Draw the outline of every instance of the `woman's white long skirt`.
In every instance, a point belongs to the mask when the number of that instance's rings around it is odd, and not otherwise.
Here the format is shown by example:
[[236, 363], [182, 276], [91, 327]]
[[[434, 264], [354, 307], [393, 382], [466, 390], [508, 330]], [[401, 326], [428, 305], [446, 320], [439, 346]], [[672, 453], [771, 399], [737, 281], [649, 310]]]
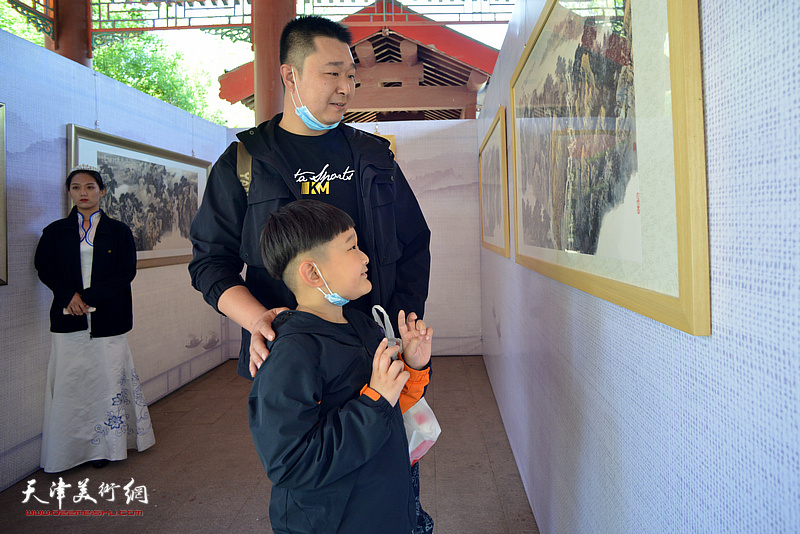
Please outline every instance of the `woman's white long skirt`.
[[140, 452], [155, 444], [155, 439], [145, 399], [143, 395], [125, 334], [111, 337], [93, 338], [85, 331], [69, 333], [52, 333], [52, 345], [47, 377], [42, 445], [41, 466], [46, 472], [60, 472], [89, 461], [103, 459], [115, 461], [127, 458], [127, 449], [135, 448]]

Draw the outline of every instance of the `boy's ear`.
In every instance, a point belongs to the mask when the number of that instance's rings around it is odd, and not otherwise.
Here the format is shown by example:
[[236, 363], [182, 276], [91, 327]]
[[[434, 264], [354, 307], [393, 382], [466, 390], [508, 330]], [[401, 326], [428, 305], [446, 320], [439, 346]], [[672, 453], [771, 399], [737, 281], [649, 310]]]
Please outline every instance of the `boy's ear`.
[[317, 270], [312, 261], [306, 260], [301, 262], [298, 268], [298, 274], [302, 282], [307, 285], [313, 287], [319, 287], [323, 285], [322, 279], [321, 279]]

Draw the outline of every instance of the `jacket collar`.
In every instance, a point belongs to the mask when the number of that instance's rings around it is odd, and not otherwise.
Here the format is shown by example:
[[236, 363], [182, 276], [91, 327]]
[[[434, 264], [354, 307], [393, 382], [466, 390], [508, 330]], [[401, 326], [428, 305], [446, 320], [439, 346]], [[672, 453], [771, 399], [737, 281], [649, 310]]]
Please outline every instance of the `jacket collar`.
[[[77, 229], [78, 225], [78, 214], [77, 207], [74, 205], [67, 217], [61, 220], [60, 227], [67, 230]], [[106, 222], [108, 215], [101, 209], [101, 215], [98, 221], [98, 224], [96, 232], [101, 233], [108, 233], [109, 231]]]
[[[343, 311], [345, 317], [356, 332], [359, 342], [355, 342], [354, 338], [345, 334], [340, 327], [313, 314], [305, 312], [293, 310], [284, 311], [275, 318], [273, 325], [276, 335], [276, 340], [281, 337], [296, 334], [306, 334], [311, 333], [315, 335], [335, 340], [340, 343], [351, 346], [366, 345], [361, 332], [366, 321], [371, 320], [359, 312], [345, 307]], [[268, 348], [270, 348], [274, 342], [268, 342]]]
[[[275, 138], [275, 130], [282, 119], [283, 113], [278, 113], [271, 119], [257, 126], [241, 132], [237, 134], [237, 138], [243, 143], [252, 157], [270, 162], [281, 170], [289, 167], [278, 150]], [[393, 168], [393, 156], [389, 149], [390, 143], [384, 138], [354, 128], [341, 122], [337, 127], [351, 146], [352, 152], [357, 157], [383, 168]], [[355, 162], [357, 169], [359, 162]]]
[[[371, 187], [370, 180], [366, 175], [374, 176], [374, 173], [365, 173], [366, 168], [371, 166], [387, 173], [393, 172], [394, 166], [394, 156], [389, 148], [390, 144], [386, 139], [354, 128], [341, 122], [337, 127], [343, 134], [350, 147], [354, 160], [354, 166], [358, 171], [359, 182], [361, 186], [361, 196], [369, 197]], [[242, 142], [252, 158], [262, 161], [272, 166], [281, 177], [288, 188], [299, 200], [300, 196], [300, 187], [292, 178], [293, 174], [288, 163], [278, 148], [275, 137], [275, 131], [284, 114], [278, 113], [270, 120], [264, 122], [257, 126], [241, 132], [237, 134], [237, 138]]]

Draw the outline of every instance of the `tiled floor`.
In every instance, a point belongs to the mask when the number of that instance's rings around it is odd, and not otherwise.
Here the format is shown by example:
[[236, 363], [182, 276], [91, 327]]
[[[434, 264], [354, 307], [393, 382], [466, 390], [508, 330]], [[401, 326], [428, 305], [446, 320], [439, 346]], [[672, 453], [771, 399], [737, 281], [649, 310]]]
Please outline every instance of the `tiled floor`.
[[[100, 470], [83, 466], [55, 475], [38, 471], [0, 494], [0, 531], [48, 533], [105, 533], [113, 530], [128, 533], [272, 533], [267, 514], [270, 484], [254, 450], [247, 423], [247, 398], [250, 382], [235, 375], [235, 361], [229, 361], [149, 407], [157, 442], [152, 448], [142, 453], [130, 451], [127, 461], [115, 462]], [[426, 397], [444, 429], [436, 445], [420, 462], [423, 507], [433, 516], [437, 534], [539, 534], [512, 455], [481, 357], [434, 357], [434, 375]], [[60, 479], [69, 485], [61, 510], [84, 513], [99, 511], [96, 516], [52, 516], [58, 509], [58, 501], [48, 491]], [[88, 477], [87, 494], [98, 502], [73, 500], [80, 492], [79, 483]], [[112, 503], [110, 493], [99, 495], [101, 483], [118, 485]], [[35, 480], [33, 495], [23, 504], [29, 480]], [[128, 505], [125, 490], [132, 478], [134, 490]], [[26, 516], [26, 511], [50, 512], [50, 517]], [[122, 511], [142, 511], [140, 516], [121, 516]], [[37, 503], [37, 497], [50, 504]]]

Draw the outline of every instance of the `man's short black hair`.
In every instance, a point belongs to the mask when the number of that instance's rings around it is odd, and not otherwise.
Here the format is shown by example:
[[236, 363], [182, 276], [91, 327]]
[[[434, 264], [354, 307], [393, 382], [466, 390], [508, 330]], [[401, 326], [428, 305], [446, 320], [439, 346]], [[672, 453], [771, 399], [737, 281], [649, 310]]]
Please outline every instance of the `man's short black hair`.
[[315, 37], [328, 37], [341, 41], [349, 46], [352, 41], [352, 34], [346, 26], [317, 15], [304, 15], [296, 18], [287, 23], [282, 32], [280, 40], [280, 63], [293, 65], [297, 70], [302, 70], [305, 59], [316, 51], [314, 41]]
[[354, 222], [348, 214], [336, 207], [316, 200], [302, 199], [293, 202], [277, 210], [271, 214], [261, 233], [260, 248], [265, 267], [271, 276], [276, 279], [283, 279], [286, 269], [290, 262], [303, 253], [330, 242], [339, 235], [354, 227]]

